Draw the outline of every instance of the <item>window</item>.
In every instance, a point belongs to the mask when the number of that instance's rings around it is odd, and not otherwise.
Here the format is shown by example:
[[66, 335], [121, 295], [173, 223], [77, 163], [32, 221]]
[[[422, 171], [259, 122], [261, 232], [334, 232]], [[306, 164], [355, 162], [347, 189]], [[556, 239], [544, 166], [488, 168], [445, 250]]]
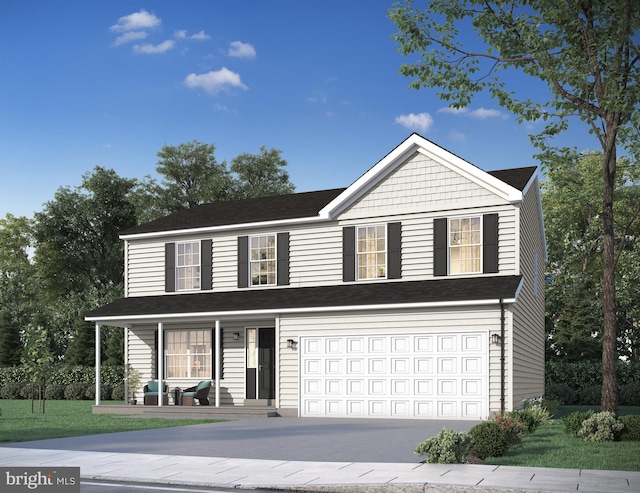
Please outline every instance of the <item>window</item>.
[[179, 291], [200, 289], [200, 276], [201, 272], [200, 261], [200, 241], [196, 242], [184, 242], [176, 244], [176, 289]]
[[387, 256], [386, 233], [386, 225], [377, 225], [371, 226], [357, 227], [357, 238], [356, 252], [357, 270], [358, 280], [365, 279], [387, 278]]
[[167, 378], [211, 378], [212, 372], [212, 332], [209, 328], [204, 330], [168, 330], [165, 334], [166, 338], [165, 365]]
[[276, 285], [276, 235], [261, 235], [250, 237], [250, 273], [252, 286], [261, 285]]
[[481, 217], [470, 217], [468, 218], [458, 218], [449, 220], [449, 274], [472, 273], [481, 273], [482, 236], [481, 229]]

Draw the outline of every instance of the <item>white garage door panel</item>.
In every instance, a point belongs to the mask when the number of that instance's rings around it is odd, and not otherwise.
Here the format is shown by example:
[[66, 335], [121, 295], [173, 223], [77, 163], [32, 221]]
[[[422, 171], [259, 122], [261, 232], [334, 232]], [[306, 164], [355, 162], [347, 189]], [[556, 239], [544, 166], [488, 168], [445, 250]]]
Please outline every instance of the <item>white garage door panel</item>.
[[341, 336], [306, 336], [300, 338], [300, 408], [302, 416], [367, 417], [482, 419], [488, 415], [488, 361], [487, 334], [483, 332], [458, 333]]

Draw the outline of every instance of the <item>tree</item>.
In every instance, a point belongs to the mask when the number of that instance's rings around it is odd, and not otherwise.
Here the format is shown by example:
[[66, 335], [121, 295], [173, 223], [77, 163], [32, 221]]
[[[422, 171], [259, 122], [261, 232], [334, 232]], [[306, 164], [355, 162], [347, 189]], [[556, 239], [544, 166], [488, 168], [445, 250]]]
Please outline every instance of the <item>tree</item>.
[[[568, 117], [575, 116], [587, 124], [602, 148], [600, 206], [603, 222], [603, 251], [602, 282], [603, 328], [602, 355], [603, 371], [602, 410], [617, 412], [616, 339], [616, 318], [614, 189], [619, 146], [636, 155], [640, 152], [638, 129], [640, 125], [639, 97], [640, 55], [635, 37], [640, 25], [640, 13], [635, 0], [564, 0], [432, 0], [425, 11], [414, 9], [412, 0], [406, 0], [390, 10], [389, 16], [399, 29], [394, 38], [404, 56], [419, 53], [419, 61], [402, 65], [399, 72], [413, 79], [409, 86], [415, 88], [441, 88], [439, 96], [455, 107], [466, 107], [477, 93], [487, 90], [499, 104], [515, 114], [520, 122], [542, 119], [548, 123], [543, 133], [532, 138], [533, 144], [542, 150], [541, 158], [547, 159], [558, 152], [548, 146], [548, 139], [568, 127]], [[507, 77], [500, 78], [500, 70], [523, 73], [546, 84], [550, 93], [547, 102], [516, 94], [521, 85], [508, 86]], [[465, 46], [460, 35], [461, 29], [475, 31], [482, 42], [480, 49]]]
[[[601, 187], [598, 175], [602, 157], [600, 152], [584, 152], [579, 154], [561, 157], [549, 168], [546, 181], [542, 183], [542, 202], [548, 245], [549, 263], [547, 267], [548, 286], [546, 292], [547, 315], [552, 322], [547, 339], [553, 357], [594, 359], [596, 349], [601, 357], [602, 317], [602, 255], [603, 249], [602, 218], [598, 196]], [[638, 351], [637, 342], [638, 319], [636, 315], [640, 309], [640, 299], [630, 291], [631, 285], [640, 282], [637, 266], [640, 262], [637, 245], [640, 240], [640, 221], [637, 221], [637, 206], [640, 202], [640, 170], [626, 158], [618, 159], [615, 188], [616, 241], [620, 253], [616, 271], [616, 283], [619, 301], [618, 306], [618, 353], [632, 360]]]
[[44, 414], [45, 410], [45, 404], [46, 386], [48, 382], [54, 359], [50, 347], [49, 337], [46, 328], [34, 326], [29, 326], [25, 331], [25, 342], [26, 348], [22, 362], [30, 381], [32, 385], [32, 414], [34, 411], [34, 400], [37, 391], [37, 395], [40, 402], [40, 409]]
[[253, 198], [294, 193], [295, 187], [290, 181], [288, 173], [284, 168], [287, 164], [286, 160], [282, 159], [280, 150], [273, 149], [267, 150], [266, 146], [261, 146], [260, 153], [255, 155], [247, 153], [243, 153], [232, 160], [230, 169], [236, 176], [236, 198]]
[[156, 168], [157, 172], [165, 177], [161, 188], [150, 186], [155, 191], [165, 213], [171, 213], [190, 208], [206, 203], [227, 200], [231, 197], [231, 178], [226, 166], [226, 162], [218, 163], [215, 157], [215, 145], [202, 143], [194, 141], [173, 146], [164, 145], [158, 153], [159, 160]]
[[16, 324], [14, 320], [7, 309], [0, 308], [0, 367], [5, 366], [16, 366], [20, 364], [22, 352], [22, 344], [20, 338], [20, 329]]

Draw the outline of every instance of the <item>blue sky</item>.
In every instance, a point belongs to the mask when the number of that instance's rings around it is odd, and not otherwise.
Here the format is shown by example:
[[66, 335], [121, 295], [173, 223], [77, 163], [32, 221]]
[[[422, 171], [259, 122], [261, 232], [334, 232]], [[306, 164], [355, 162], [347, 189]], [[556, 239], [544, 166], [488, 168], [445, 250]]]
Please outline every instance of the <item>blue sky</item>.
[[[99, 165], [131, 179], [154, 175], [159, 148], [194, 140], [215, 144], [217, 161], [229, 161], [241, 153], [258, 153], [261, 145], [281, 150], [297, 192], [348, 186], [414, 131], [485, 170], [537, 165], [528, 135], [543, 128], [520, 124], [487, 96], [477, 98], [465, 111], [451, 112], [432, 90], [409, 90], [409, 80], [397, 72], [404, 60], [391, 38], [397, 27], [386, 17], [393, 0], [253, 0], [111, 1], [0, 0], [0, 218], [7, 213], [30, 216], [52, 198], [60, 186], [79, 186], [82, 175]], [[583, 149], [597, 149], [597, 142], [583, 131], [564, 135], [564, 143]], [[540, 88], [524, 77], [517, 87], [535, 94]]]

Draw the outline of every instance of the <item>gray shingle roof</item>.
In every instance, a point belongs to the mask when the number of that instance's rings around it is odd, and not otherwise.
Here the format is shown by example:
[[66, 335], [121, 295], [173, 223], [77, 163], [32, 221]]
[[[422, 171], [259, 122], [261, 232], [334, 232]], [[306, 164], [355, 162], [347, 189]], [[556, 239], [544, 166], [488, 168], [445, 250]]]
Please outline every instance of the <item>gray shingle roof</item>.
[[493, 276], [470, 278], [443, 278], [421, 281], [389, 282], [376, 282], [313, 287], [239, 290], [215, 293], [204, 293], [123, 298], [85, 314], [89, 318], [147, 316], [174, 314], [215, 313], [246, 311], [275, 311], [303, 308], [318, 309], [368, 305], [376, 305], [383, 309], [385, 305], [402, 304], [452, 302], [511, 299], [515, 297], [522, 276]]

